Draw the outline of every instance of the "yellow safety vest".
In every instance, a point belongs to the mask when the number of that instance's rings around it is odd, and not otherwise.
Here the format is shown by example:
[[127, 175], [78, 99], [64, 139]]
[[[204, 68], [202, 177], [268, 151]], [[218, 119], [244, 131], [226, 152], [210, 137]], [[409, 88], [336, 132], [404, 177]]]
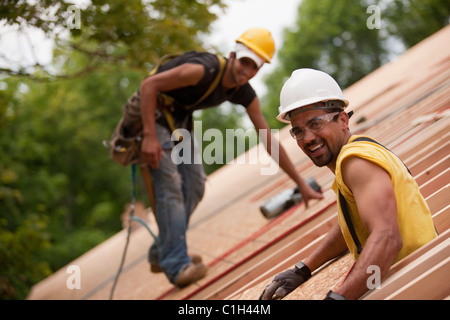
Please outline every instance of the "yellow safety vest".
[[[398, 157], [381, 145], [375, 142], [361, 141], [352, 142], [357, 138], [363, 136], [352, 136], [349, 141], [341, 150], [338, 156], [335, 171], [336, 177], [332, 187], [337, 194], [341, 193], [347, 203], [351, 220], [353, 224], [356, 234], [363, 248], [369, 234], [361, 220], [353, 194], [344, 183], [342, 177], [341, 166], [343, 161], [349, 157], [358, 157], [372, 162], [378, 165], [388, 172], [392, 181], [397, 202], [397, 212], [400, 234], [403, 242], [403, 246], [396, 258], [395, 263], [437, 236], [431, 214], [428, 205], [420, 192], [417, 184], [413, 177], [409, 174], [405, 166]], [[341, 208], [341, 204], [338, 195], [339, 212], [338, 216], [339, 224], [345, 240], [350, 251], [356, 259], [359, 255], [355, 244]]]

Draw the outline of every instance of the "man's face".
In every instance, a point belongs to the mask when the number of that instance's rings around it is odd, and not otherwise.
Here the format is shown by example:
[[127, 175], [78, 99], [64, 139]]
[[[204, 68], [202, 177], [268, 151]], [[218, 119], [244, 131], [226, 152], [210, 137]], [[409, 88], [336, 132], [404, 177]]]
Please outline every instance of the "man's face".
[[244, 85], [251, 79], [256, 75], [259, 70], [255, 62], [249, 58], [244, 57], [240, 59], [232, 59], [232, 73], [233, 80], [236, 84], [240, 86]]
[[299, 127], [304, 133], [303, 139], [297, 140], [297, 144], [303, 151], [314, 163], [317, 167], [327, 166], [334, 171], [337, 157], [342, 147], [347, 141], [349, 136], [348, 125], [348, 119], [345, 112], [337, 113], [334, 119], [325, 124], [319, 131], [314, 132], [304, 128], [313, 128], [314, 122], [328, 114], [323, 110], [311, 110], [295, 115], [291, 121], [292, 127]]

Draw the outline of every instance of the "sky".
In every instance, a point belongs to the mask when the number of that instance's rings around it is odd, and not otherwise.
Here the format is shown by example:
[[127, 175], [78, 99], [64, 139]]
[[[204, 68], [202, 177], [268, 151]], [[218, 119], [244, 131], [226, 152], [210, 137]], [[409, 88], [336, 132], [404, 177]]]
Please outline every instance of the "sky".
[[[218, 48], [223, 54], [226, 54], [234, 49], [235, 40], [246, 30], [253, 27], [261, 27], [270, 30], [275, 40], [276, 48], [280, 48], [282, 44], [283, 40], [282, 36], [284, 28], [293, 26], [296, 20], [297, 8], [302, 0], [284, 0], [280, 1], [272, 0], [223, 0], [227, 4], [227, 8], [224, 13], [220, 10], [215, 12], [220, 17], [211, 25], [211, 33], [206, 37], [205, 44], [209, 43], [213, 46]], [[19, 35], [6, 27], [0, 25], [0, 67], [7, 63], [10, 68], [13, 65], [33, 65], [36, 60], [42, 65], [46, 65], [51, 62], [51, 57], [52, 43], [41, 33], [37, 32], [27, 33], [23, 33]], [[266, 91], [262, 81], [264, 74], [270, 73], [275, 67], [277, 63], [277, 55], [276, 52], [271, 64], [265, 64], [261, 70], [251, 82], [258, 94], [261, 95]], [[5, 62], [4, 56], [7, 57], [8, 62]], [[78, 0], [82, 2], [85, 0]]]
[[[210, 38], [213, 43], [224, 48], [233, 49], [233, 40], [230, 46], [228, 39], [234, 40], [244, 32], [247, 28], [258, 27], [266, 28], [271, 31], [277, 45], [282, 43], [282, 32], [284, 28], [294, 24], [297, 12], [297, 8], [301, 0], [284, 0], [280, 1], [272, 0], [225, 0], [224, 3], [228, 5], [223, 14], [221, 11], [215, 12], [220, 16], [212, 25], [211, 34]], [[281, 1], [282, 5], [278, 5]]]

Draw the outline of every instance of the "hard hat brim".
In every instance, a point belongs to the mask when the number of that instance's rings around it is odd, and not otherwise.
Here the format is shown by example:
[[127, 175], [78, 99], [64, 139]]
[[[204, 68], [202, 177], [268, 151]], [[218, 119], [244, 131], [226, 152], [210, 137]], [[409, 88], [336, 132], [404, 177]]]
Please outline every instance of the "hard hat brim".
[[236, 43], [235, 51], [236, 55], [236, 59], [247, 58], [248, 58], [255, 62], [255, 63], [258, 69], [259, 68], [267, 61], [265, 59], [261, 57], [256, 53], [245, 45], [241, 43]]
[[260, 49], [256, 46], [250, 42], [241, 39], [236, 41], [238, 43], [240, 43], [246, 46], [259, 55], [265, 60], [265, 62], [270, 64], [271, 62], [271, 58]]
[[[291, 121], [289, 114], [293, 111], [299, 109], [297, 113], [300, 113], [312, 110], [318, 110], [330, 109], [330, 107], [321, 107], [314, 106], [312, 107], [306, 107], [316, 103], [329, 101], [336, 100], [343, 101], [344, 105], [343, 110], [349, 105], [349, 101], [340, 97], [333, 97], [326, 99], [322, 99], [314, 97], [307, 99], [303, 100], [301, 104], [297, 103], [292, 104], [286, 108], [283, 112], [279, 114], [276, 118], [278, 121], [289, 124]], [[278, 108], [281, 109], [281, 106]]]

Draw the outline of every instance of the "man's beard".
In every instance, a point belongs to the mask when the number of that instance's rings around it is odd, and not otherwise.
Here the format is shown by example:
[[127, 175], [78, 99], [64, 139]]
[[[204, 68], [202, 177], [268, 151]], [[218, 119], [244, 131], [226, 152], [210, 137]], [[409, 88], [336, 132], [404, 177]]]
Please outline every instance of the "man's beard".
[[[312, 142], [304, 146], [304, 151], [307, 156], [311, 159], [316, 166], [321, 167], [326, 166], [332, 162], [335, 157], [333, 152], [330, 149], [325, 141], [321, 139], [317, 139]], [[312, 154], [309, 150], [310, 147], [319, 143], [322, 144], [326, 152], [318, 156], [313, 156]]]
[[232, 61], [231, 70], [231, 76], [232, 80], [238, 87], [241, 86], [245, 85], [248, 81], [244, 81], [244, 83], [240, 83], [237, 77], [238, 76], [236, 70], [235, 72], [234, 66], [235, 60]]

